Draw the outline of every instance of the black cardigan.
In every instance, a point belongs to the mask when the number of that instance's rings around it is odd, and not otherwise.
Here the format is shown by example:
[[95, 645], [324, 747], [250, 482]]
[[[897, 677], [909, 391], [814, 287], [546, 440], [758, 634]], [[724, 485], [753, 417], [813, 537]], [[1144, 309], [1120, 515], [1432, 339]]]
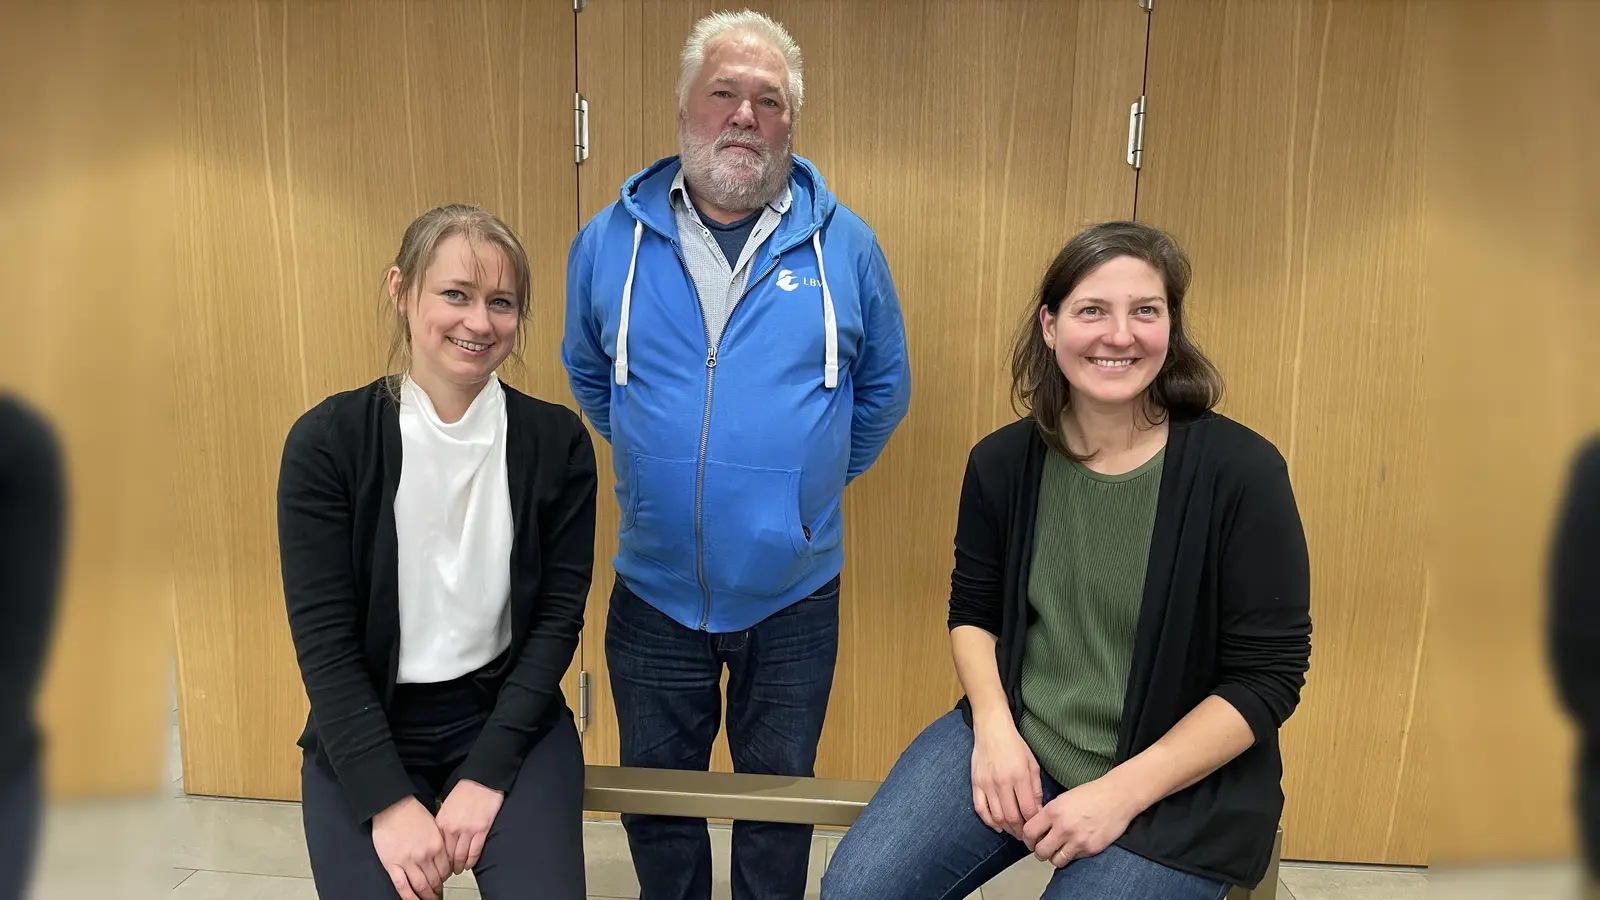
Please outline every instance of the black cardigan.
[[[300, 417], [291, 429], [284, 449], [278, 491], [279, 547], [288, 618], [311, 712], [298, 744], [328, 761], [362, 822], [414, 791], [393, 741], [386, 714], [397, 679], [399, 641], [397, 547], [393, 505], [401, 471], [402, 448], [397, 407], [380, 380], [358, 390], [333, 395]], [[506, 387], [507, 461], [514, 533], [510, 565], [511, 643], [501, 665], [484, 677], [496, 698], [492, 712], [456, 776], [508, 791], [527, 752], [567, 710], [559, 684], [576, 650], [592, 573], [597, 472], [590, 438], [576, 413]]]
[[[1213, 413], [1172, 417], [1116, 757], [1119, 764], [1152, 745], [1210, 694], [1225, 698], [1242, 714], [1256, 738], [1252, 747], [1204, 780], [1151, 806], [1134, 819], [1118, 844], [1142, 857], [1209, 878], [1254, 888], [1265, 874], [1283, 803], [1277, 730], [1296, 706], [1310, 654], [1309, 565], [1303, 531], [1283, 458], [1268, 441], [1232, 420]], [[1048, 449], [1030, 419], [1024, 419], [988, 435], [971, 450], [961, 495], [948, 625], [974, 625], [997, 636], [997, 662], [1012, 712], [1020, 710], [1020, 679], [1028, 626], [1035, 617], [1027, 598], [1038, 493]], [[970, 708], [964, 698], [960, 704], [970, 725]]]
[[1600, 437], [1581, 451], [1573, 464], [1556, 525], [1550, 560], [1550, 587], [1549, 642], [1556, 683], [1563, 705], [1577, 726], [1580, 741], [1577, 765], [1577, 805], [1585, 864], [1591, 873], [1600, 874], [1600, 651], [1600, 535]]

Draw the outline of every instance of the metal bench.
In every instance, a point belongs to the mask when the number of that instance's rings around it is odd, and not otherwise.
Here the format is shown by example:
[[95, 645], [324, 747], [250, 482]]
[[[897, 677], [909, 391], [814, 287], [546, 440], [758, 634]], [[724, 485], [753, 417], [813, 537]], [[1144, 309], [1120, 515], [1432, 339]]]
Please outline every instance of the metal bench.
[[[600, 766], [587, 766], [584, 794], [585, 811], [808, 824], [848, 828], [880, 786], [875, 782], [812, 778]], [[1276, 900], [1282, 832], [1280, 828], [1274, 846], [1270, 868], [1260, 887], [1253, 891], [1235, 887], [1226, 900]]]

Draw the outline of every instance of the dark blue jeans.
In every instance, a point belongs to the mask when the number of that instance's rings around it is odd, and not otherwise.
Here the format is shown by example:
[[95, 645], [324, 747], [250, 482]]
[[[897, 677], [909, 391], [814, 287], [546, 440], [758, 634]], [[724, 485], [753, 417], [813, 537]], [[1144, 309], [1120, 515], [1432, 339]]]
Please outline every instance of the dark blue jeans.
[[[896, 762], [888, 777], [833, 855], [823, 879], [822, 900], [961, 900], [1029, 853], [1026, 845], [1007, 834], [994, 832], [976, 814], [972, 806], [971, 761], [975, 737], [957, 710], [939, 719], [922, 732]], [[1079, 859], [1056, 871], [1040, 900], [1221, 900], [1228, 888], [1224, 884], [1170, 868], [1113, 845], [1096, 856]], [[1062, 787], [1044, 774], [1041, 780], [1046, 804], [1062, 792]]]
[[[606, 653], [620, 731], [620, 763], [625, 766], [705, 771], [722, 718], [721, 674], [728, 667], [727, 740], [736, 772], [811, 777], [837, 658], [839, 584], [837, 578], [820, 590], [745, 631], [715, 634], [685, 628], [632, 593], [619, 578], [612, 593], [606, 631]], [[713, 868], [706, 820], [624, 814], [623, 819], [643, 900], [709, 900]], [[813, 828], [808, 825], [738, 822], [733, 825], [731, 880], [733, 900], [801, 900], [804, 894]]]

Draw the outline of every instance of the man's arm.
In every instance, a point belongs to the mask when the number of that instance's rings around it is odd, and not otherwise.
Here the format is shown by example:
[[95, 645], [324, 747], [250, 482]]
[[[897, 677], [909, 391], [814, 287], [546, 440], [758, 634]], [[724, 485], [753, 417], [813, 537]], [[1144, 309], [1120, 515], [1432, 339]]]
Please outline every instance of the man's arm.
[[863, 346], [853, 366], [854, 405], [847, 482], [855, 479], [875, 462], [908, 409], [911, 389], [911, 373], [907, 354], [904, 324], [897, 293], [885, 258], [879, 246], [874, 241], [861, 291], [863, 323]]
[[597, 321], [591, 300], [594, 265], [592, 243], [598, 238], [590, 232], [595, 227], [592, 221], [577, 236], [570, 248], [567, 278], [565, 328], [562, 346], [562, 360], [568, 374], [570, 386], [582, 412], [602, 438], [609, 442], [611, 437], [609, 410], [612, 366], [603, 346], [601, 331], [603, 322]]

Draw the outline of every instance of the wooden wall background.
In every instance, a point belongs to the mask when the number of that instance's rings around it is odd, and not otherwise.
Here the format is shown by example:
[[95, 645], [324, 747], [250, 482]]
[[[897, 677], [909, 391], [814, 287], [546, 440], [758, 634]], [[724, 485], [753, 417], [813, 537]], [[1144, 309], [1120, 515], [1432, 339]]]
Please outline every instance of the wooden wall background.
[[1600, 44], [1600, 5], [1562, 0], [1516, 1], [1429, 5], [1427, 128], [1427, 209], [1430, 510], [1430, 593], [1438, 611], [1429, 638], [1433, 804], [1431, 849], [1435, 863], [1558, 857], [1573, 850], [1571, 735], [1548, 682], [1545, 645], [1545, 568], [1555, 507], [1579, 441], [1600, 431], [1600, 377], [1593, 368], [1600, 342], [1600, 273], [1593, 262], [1600, 239], [1600, 177], [1593, 150], [1600, 140]]
[[171, 637], [171, 511], [172, 161], [175, 79], [164, 63], [174, 51], [172, 21], [159, 9], [140, 11], [110, 1], [5, 5], [0, 12], [0, 261], [0, 391], [15, 391], [51, 419], [66, 457], [70, 527], [64, 583], [39, 711], [45, 733], [46, 787], [53, 797], [147, 794], [165, 785]]
[[[1497, 89], [1579, 105], [1593, 79], [1592, 6], [1544, 0], [1512, 30], [1478, 4], [1414, 0], [1170, 0], [1146, 17], [1131, 0], [937, 0], [892, 6], [831, 0], [753, 2], [786, 22], [808, 53], [808, 101], [795, 144], [879, 232], [903, 296], [917, 382], [912, 412], [878, 467], [849, 492], [844, 638], [820, 774], [875, 778], [956, 692], [942, 628], [960, 466], [972, 441], [1009, 418], [1003, 369], [1006, 341], [1051, 253], [1085, 222], [1132, 215], [1174, 231], [1198, 262], [1193, 302], [1200, 338], [1230, 381], [1225, 411], [1273, 439], [1289, 460], [1314, 553], [1316, 646], [1305, 702], [1286, 731], [1287, 857], [1414, 864], [1427, 860], [1430, 774], [1482, 802], [1445, 807], [1438, 845], [1459, 858], [1560, 853], [1566, 846], [1564, 733], [1543, 684], [1536, 623], [1543, 528], [1570, 443], [1600, 422], [1600, 399], [1582, 367], [1595, 328], [1589, 230], [1551, 234], [1542, 222], [1594, 221], [1593, 118], [1573, 117], [1556, 153], [1534, 112], [1488, 142], [1472, 116]], [[546, 398], [568, 400], [557, 351], [566, 249], [577, 226], [614, 197], [623, 178], [676, 146], [671, 89], [683, 33], [712, 4], [691, 0], [605, 0], [574, 16], [564, 2], [257, 2], [185, 6], [179, 60], [177, 342], [176, 628], [188, 790], [238, 796], [293, 797], [304, 708], [277, 582], [272, 494], [283, 433], [305, 407], [379, 374], [376, 316], [379, 277], [406, 221], [431, 204], [462, 198], [501, 211], [534, 255], [536, 316], [519, 384]], [[589, 761], [614, 762], [616, 742], [601, 641], [616, 516], [604, 479], [596, 583], [579, 663], [595, 675]], [[1136, 177], [1122, 160], [1129, 102], [1148, 96], [1144, 168]], [[590, 100], [592, 156], [574, 171], [570, 109], [574, 86]], [[1532, 50], [1511, 88], [1493, 81], [1482, 63], [1509, 42]], [[1444, 104], [1424, 79], [1471, 86]], [[1466, 698], [1491, 700], [1493, 715], [1472, 713]], [[1492, 286], [1508, 303], [1470, 303]]]
[[566, 250], [576, 224], [571, 121], [574, 22], [570, 5], [502, 0], [472, 4], [355, 0], [341, 3], [259, 2], [188, 4], [181, 27], [182, 130], [178, 142], [179, 262], [177, 380], [185, 397], [178, 410], [176, 460], [184, 482], [178, 497], [176, 622], [186, 789], [193, 793], [297, 799], [299, 753], [293, 746], [307, 706], [289, 636], [277, 566], [275, 488], [283, 439], [296, 417], [331, 393], [363, 386], [382, 373], [386, 321], [378, 313], [382, 277], [410, 220], [443, 201], [472, 201], [498, 213], [522, 236], [533, 266], [533, 315], [525, 335], [525, 370], [508, 372], [510, 381], [543, 397], [560, 398], [565, 390], [559, 355]]
[[1138, 218], [1172, 231], [1196, 260], [1193, 300], [1199, 340], [1229, 381], [1222, 410], [1272, 439], [1288, 461], [1311, 551], [1314, 654], [1301, 706], [1284, 730], [1285, 857], [1416, 863], [1425, 862], [1424, 770], [1414, 727], [1426, 610], [1423, 567], [1425, 466], [1422, 111], [1423, 3], [1213, 0], [1169, 4], [1151, 16], [1145, 163], [1139, 181]]

